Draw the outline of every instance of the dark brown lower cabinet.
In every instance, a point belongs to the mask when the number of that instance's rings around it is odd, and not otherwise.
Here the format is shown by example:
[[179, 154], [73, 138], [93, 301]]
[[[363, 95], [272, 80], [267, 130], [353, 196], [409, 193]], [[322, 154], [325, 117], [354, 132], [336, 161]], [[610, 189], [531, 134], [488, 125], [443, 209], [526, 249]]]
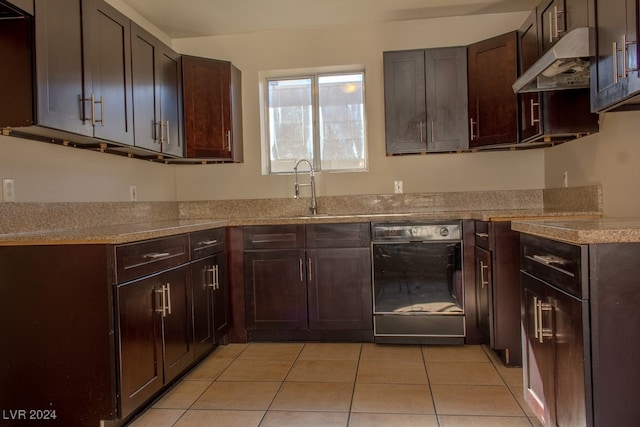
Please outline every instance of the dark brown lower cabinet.
[[[72, 244], [13, 246], [0, 246], [0, 337], [8, 350], [0, 352], [0, 407], [0, 424], [10, 426], [37, 425], [22, 416], [21, 410], [25, 410], [25, 416], [44, 417], [41, 426], [122, 426], [139, 410], [195, 363], [191, 274], [193, 265], [189, 263], [189, 234], [175, 236], [120, 245], [100, 244]], [[228, 293], [213, 298], [214, 322], [212, 329], [214, 339], [220, 340], [229, 324], [217, 323], [218, 316], [228, 319]], [[215, 260], [221, 266], [217, 278], [226, 278], [226, 256], [224, 252], [215, 257], [207, 256], [204, 261]], [[215, 229], [224, 237], [225, 229]]]
[[[247, 336], [249, 340], [341, 340], [370, 341], [372, 337], [371, 268], [369, 247], [369, 223], [326, 224], [299, 226], [245, 227], [244, 270]], [[270, 244], [265, 244], [265, 236], [272, 238], [271, 247], [290, 246], [289, 249], [269, 249]], [[306, 239], [294, 236], [306, 235]]]
[[117, 306], [120, 366], [121, 416], [126, 417], [149, 399], [166, 384], [170, 382], [193, 363], [194, 355], [191, 334], [191, 297], [188, 285], [188, 265], [176, 269], [126, 284], [117, 287]]
[[195, 357], [199, 358], [213, 349], [215, 345], [222, 341], [229, 329], [230, 323], [227, 254], [223, 252], [197, 261], [191, 264], [191, 281], [193, 296], [193, 317]]
[[521, 266], [524, 393], [525, 400], [545, 426], [571, 427], [576, 426], [640, 426], [640, 413], [637, 409], [637, 385], [640, 380], [640, 372], [637, 367], [640, 345], [634, 338], [640, 325], [640, 314], [636, 309], [640, 299], [637, 289], [637, 278], [640, 273], [640, 243], [572, 245], [522, 234], [522, 262]]
[[475, 276], [476, 280], [477, 328], [483, 342], [488, 344], [507, 366], [520, 366], [522, 362], [521, 353], [520, 324], [519, 246], [519, 233], [511, 230], [511, 221], [475, 221], [475, 259], [476, 267]]

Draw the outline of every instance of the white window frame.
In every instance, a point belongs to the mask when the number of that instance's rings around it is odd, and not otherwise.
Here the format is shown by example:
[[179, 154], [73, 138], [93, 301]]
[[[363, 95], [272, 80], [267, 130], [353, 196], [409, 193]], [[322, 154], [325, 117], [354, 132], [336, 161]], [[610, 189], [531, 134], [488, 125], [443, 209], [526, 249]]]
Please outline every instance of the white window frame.
[[[315, 171], [327, 173], [362, 172], [368, 172], [368, 149], [366, 103], [366, 74], [363, 66], [356, 65], [343, 67], [328, 67], [317, 69], [305, 69], [273, 71], [260, 73], [260, 92], [262, 143], [262, 175], [285, 175], [294, 173], [293, 165], [297, 159], [293, 161], [291, 171], [271, 171], [271, 163], [269, 123], [269, 81], [278, 80], [312, 79], [312, 131], [313, 137], [312, 158], [307, 159], [312, 162]], [[363, 109], [362, 114], [363, 138], [363, 167], [359, 168], [331, 169], [322, 169], [321, 165], [320, 150], [321, 143], [320, 139], [319, 116], [318, 83], [319, 78], [328, 76], [351, 75], [362, 74]]]

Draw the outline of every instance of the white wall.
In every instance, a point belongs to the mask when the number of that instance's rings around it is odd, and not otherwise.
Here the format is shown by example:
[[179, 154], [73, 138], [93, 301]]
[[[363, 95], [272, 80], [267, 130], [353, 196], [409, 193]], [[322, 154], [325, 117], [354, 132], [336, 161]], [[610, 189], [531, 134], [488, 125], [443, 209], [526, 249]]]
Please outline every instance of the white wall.
[[591, 136], [545, 150], [545, 187], [558, 187], [562, 185], [562, 175], [565, 170], [568, 174], [569, 187], [593, 184], [600, 184], [603, 190], [604, 214], [610, 217], [621, 217], [640, 216], [640, 142], [638, 137], [640, 133], [640, 112], [617, 112], [600, 114], [600, 132]]
[[82, 202], [105, 201], [130, 201], [129, 185], [136, 185], [139, 201], [176, 201], [176, 189], [174, 169], [170, 166], [115, 155], [83, 150], [40, 142], [4, 136], [0, 136], [0, 179], [9, 178], [14, 179], [17, 202]]
[[262, 176], [261, 171], [261, 143], [259, 89], [259, 73], [265, 71], [361, 64], [366, 72], [366, 101], [369, 171], [364, 173], [321, 173], [317, 179], [319, 196], [382, 193], [392, 193], [394, 180], [403, 180], [405, 192], [414, 192], [542, 188], [544, 184], [544, 155], [542, 150], [490, 153], [448, 154], [417, 156], [386, 157], [384, 145], [384, 104], [382, 51], [464, 45], [517, 29], [526, 17], [526, 13], [503, 14], [348, 26], [183, 39], [173, 40], [173, 47], [181, 53], [232, 61], [243, 72], [244, 164], [177, 166], [178, 200], [245, 198], [291, 197], [293, 193], [293, 176]]

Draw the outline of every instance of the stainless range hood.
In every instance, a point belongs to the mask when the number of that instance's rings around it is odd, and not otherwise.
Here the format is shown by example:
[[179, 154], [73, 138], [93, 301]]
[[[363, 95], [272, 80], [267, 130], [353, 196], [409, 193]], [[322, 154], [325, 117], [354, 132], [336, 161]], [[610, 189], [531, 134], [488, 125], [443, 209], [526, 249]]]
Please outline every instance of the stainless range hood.
[[535, 92], [582, 88], [589, 88], [589, 73], [590, 57], [589, 28], [581, 27], [571, 31], [564, 36], [527, 70], [521, 76], [512, 86], [515, 93]]

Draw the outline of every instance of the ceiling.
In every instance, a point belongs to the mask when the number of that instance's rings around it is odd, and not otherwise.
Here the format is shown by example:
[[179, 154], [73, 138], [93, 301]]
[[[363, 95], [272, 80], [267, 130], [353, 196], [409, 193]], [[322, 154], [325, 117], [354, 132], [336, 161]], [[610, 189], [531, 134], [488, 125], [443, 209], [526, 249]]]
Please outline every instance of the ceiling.
[[349, 24], [406, 20], [493, 13], [514, 12], [532, 10], [539, 0], [179, 0], [120, 0], [148, 20], [171, 38], [196, 37], [200, 36], [233, 34], [284, 29], [305, 28]]

